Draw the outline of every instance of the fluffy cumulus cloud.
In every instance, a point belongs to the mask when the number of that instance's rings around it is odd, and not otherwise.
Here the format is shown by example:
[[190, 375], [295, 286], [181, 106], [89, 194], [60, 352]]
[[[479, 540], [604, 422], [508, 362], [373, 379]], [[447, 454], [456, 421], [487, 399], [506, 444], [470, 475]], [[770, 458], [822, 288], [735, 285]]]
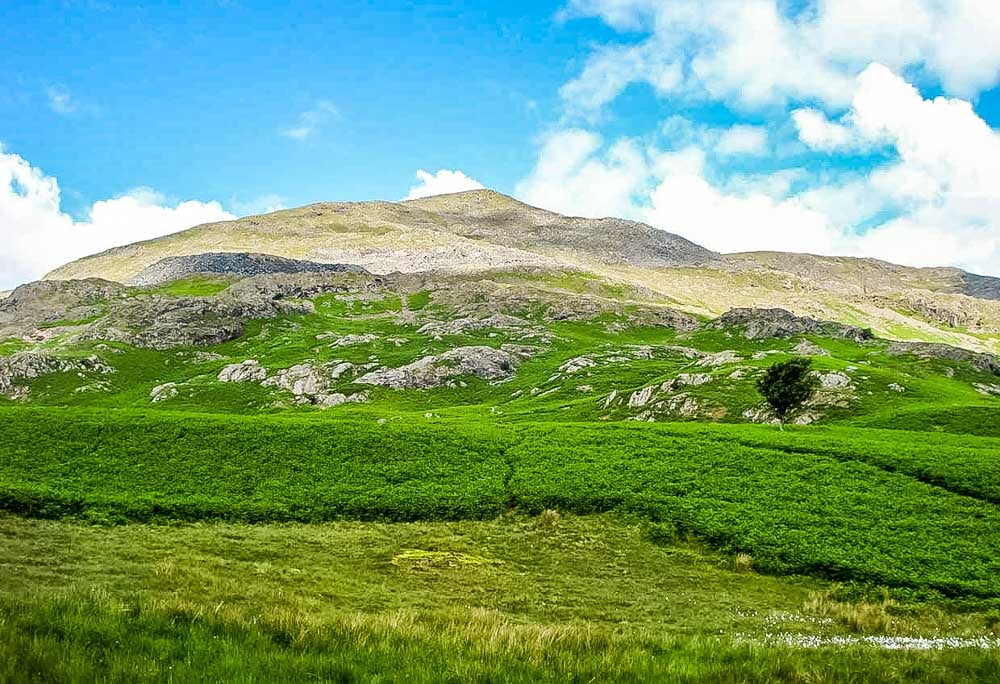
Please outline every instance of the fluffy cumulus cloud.
[[[640, 218], [719, 251], [775, 250], [868, 256], [916, 266], [959, 265], [975, 271], [1000, 274], [1000, 142], [1000, 135], [978, 116], [968, 101], [952, 98], [925, 99], [911, 84], [883, 65], [870, 65], [855, 80], [851, 108], [838, 123], [813, 110], [795, 111], [795, 125], [802, 143], [817, 150], [880, 149], [892, 160], [868, 168], [822, 177], [802, 167], [755, 174], [719, 174], [712, 166], [728, 153], [720, 142], [743, 133], [700, 131], [689, 126], [685, 135], [675, 121], [667, 128], [685, 143], [681, 149], [662, 149], [629, 139], [607, 142], [592, 131], [573, 129], [553, 132], [541, 147], [537, 166], [517, 190], [526, 201], [568, 213], [595, 216], [611, 214]], [[759, 144], [731, 144], [732, 148], [747, 151], [759, 149]]]
[[93, 203], [82, 220], [75, 219], [62, 210], [59, 184], [55, 178], [46, 175], [20, 156], [6, 151], [0, 145], [0, 241], [5, 246], [0, 252], [0, 290], [40, 277], [50, 270], [64, 263], [111, 247], [160, 236], [199, 224], [236, 218], [216, 202], [185, 201], [177, 203], [168, 202], [163, 196], [147, 188], [137, 189], [118, 197]]
[[610, 103], [630, 83], [647, 83], [660, 92], [678, 96], [722, 100], [743, 108], [758, 108], [794, 101], [814, 101], [829, 106], [844, 106], [851, 100], [854, 76], [873, 61], [897, 71], [913, 69], [957, 97], [970, 97], [995, 83], [1000, 75], [1000, 15], [993, 0], [812, 0], [802, 4], [776, 0], [571, 0], [564, 17], [597, 16], [615, 29], [646, 34], [642, 41], [608, 45], [594, 52], [580, 75], [562, 88], [562, 95], [572, 109], [593, 110]]
[[[1000, 136], [976, 111], [970, 99], [1000, 82], [1000, 15], [993, 0], [810, 0], [795, 3], [779, 0], [570, 0], [562, 18], [595, 17], [624, 35], [619, 42], [596, 47], [577, 76], [560, 88], [565, 111], [561, 127], [543, 138], [535, 168], [516, 189], [521, 199], [566, 213], [593, 216], [616, 215], [641, 219], [720, 251], [775, 250], [870, 256], [916, 266], [953, 265], [1000, 276]], [[652, 131], [605, 140], [597, 128], [614, 101], [632, 84], [644, 84], [668, 102], [731, 112], [729, 127], [672, 116]], [[938, 98], [924, 98], [921, 87], [944, 93]]]
[[558, 130], [544, 140], [538, 163], [531, 175], [518, 185], [515, 193], [527, 203], [568, 214], [598, 217], [610, 216], [629, 217], [634, 216], [633, 195], [638, 192], [646, 175], [646, 162], [644, 154], [634, 142], [626, 139], [620, 140], [610, 147], [606, 154], [597, 155], [604, 141], [597, 134], [579, 129]]
[[810, 108], [803, 108], [792, 111], [791, 115], [799, 137], [804, 143], [815, 149], [829, 152], [848, 149], [860, 140], [853, 133], [849, 126], [832, 121], [821, 111]]
[[468, 176], [460, 170], [449, 170], [443, 169], [433, 173], [421, 169], [416, 172], [417, 184], [411, 187], [404, 200], [411, 200], [438, 195], [455, 193], [485, 188], [480, 182]]

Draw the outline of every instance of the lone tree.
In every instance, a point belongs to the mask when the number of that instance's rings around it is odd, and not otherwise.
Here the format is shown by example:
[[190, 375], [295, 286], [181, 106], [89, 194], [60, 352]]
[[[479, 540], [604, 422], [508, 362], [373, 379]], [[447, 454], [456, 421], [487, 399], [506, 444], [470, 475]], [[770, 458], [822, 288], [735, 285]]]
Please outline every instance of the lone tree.
[[818, 380], [811, 372], [811, 359], [796, 358], [786, 361], [777, 363], [771, 366], [757, 384], [758, 389], [779, 419], [779, 425], [782, 429], [787, 415], [799, 407], [812, 396], [819, 384]]

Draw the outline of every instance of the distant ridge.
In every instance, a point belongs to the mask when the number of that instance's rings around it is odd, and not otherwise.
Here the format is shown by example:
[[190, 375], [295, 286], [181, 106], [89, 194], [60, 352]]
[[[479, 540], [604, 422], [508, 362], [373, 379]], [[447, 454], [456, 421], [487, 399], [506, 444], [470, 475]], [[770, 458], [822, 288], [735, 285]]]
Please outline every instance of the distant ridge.
[[613, 218], [591, 219], [564, 215], [534, 207], [492, 190], [476, 190], [401, 202], [326, 202], [237, 220], [197, 226], [179, 233], [116, 248], [69, 263], [47, 274], [46, 279], [102, 278], [123, 283], [154, 282], [200, 271], [215, 273], [281, 272], [287, 269], [339, 268], [348, 265], [377, 274], [432, 272], [480, 272], [501, 269], [571, 269], [655, 292], [689, 313], [715, 317], [734, 307], [783, 308], [799, 314], [871, 329], [888, 338], [943, 343], [980, 351], [1000, 352], [1000, 279], [967, 273], [955, 268], [910, 268], [872, 259], [766, 252], [722, 255], [684, 238], [635, 221]]

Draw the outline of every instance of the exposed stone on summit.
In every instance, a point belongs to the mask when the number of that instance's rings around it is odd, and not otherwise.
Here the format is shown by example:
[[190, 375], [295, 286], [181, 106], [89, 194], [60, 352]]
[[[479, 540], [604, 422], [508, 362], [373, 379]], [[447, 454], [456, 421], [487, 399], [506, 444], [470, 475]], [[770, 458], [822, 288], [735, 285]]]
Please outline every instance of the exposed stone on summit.
[[394, 389], [424, 389], [444, 386], [451, 380], [463, 375], [472, 375], [490, 381], [500, 381], [512, 377], [521, 360], [518, 356], [499, 349], [485, 346], [470, 346], [456, 348], [438, 355], [427, 356], [407, 365], [397, 368], [387, 368], [371, 372], [358, 379], [357, 383], [385, 386]]

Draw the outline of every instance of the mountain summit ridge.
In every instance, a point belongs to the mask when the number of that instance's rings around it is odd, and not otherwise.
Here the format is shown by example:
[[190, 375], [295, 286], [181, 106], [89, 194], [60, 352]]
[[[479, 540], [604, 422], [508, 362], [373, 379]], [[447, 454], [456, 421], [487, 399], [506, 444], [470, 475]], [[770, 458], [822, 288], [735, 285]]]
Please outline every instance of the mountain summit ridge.
[[[955, 268], [912, 268], [872, 259], [769, 252], [718, 254], [685, 238], [639, 222], [612, 217], [594, 218], [567, 216], [530, 205], [493, 190], [482, 189], [404, 201], [323, 202], [230, 221], [200, 225], [174, 234], [111, 249], [64, 265], [45, 276], [53, 280], [98, 278], [125, 283], [148, 282], [147, 274], [194, 268], [175, 259], [229, 253], [263, 255], [302, 262], [355, 265], [372, 273], [477, 272], [498, 269], [573, 269], [612, 281], [648, 289], [670, 299], [678, 309], [713, 317], [733, 307], [778, 307], [804, 315], [872, 328], [886, 337], [944, 343], [997, 353], [1000, 330], [1000, 279], [967, 273]], [[169, 269], [157, 266], [164, 259], [173, 259]]]

